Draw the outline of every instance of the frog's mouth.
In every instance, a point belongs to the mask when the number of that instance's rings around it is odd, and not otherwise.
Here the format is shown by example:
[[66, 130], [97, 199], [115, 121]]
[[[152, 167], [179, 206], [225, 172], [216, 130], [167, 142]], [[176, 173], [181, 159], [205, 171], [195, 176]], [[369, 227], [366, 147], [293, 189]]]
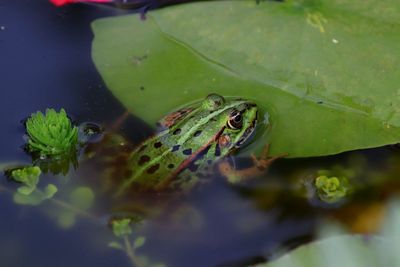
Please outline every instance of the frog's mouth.
[[[247, 145], [252, 138], [250, 138], [255, 132], [256, 124], [257, 126], [258, 111], [255, 111], [255, 114], [253, 118], [246, 127], [246, 129], [243, 133], [240, 139], [236, 142], [235, 147], [236, 148], [242, 147]], [[253, 105], [252, 107], [254, 107]]]
[[257, 120], [258, 119], [255, 119], [244, 132], [242, 137], [236, 142], [235, 147], [237, 148], [242, 147], [247, 145], [251, 139], [250, 137], [255, 133], [255, 128]]

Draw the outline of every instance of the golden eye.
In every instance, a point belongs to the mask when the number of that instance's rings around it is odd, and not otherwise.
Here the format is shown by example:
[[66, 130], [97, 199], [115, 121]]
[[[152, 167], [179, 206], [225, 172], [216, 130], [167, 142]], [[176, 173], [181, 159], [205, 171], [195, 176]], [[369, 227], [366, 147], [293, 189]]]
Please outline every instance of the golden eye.
[[227, 123], [228, 128], [235, 130], [242, 128], [243, 124], [243, 117], [241, 113], [239, 111], [235, 110], [230, 115], [229, 119]]

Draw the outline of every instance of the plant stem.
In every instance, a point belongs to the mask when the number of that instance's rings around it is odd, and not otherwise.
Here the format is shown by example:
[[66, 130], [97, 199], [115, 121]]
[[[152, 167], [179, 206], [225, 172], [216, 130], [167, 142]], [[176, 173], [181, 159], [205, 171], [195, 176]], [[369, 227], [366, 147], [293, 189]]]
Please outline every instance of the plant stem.
[[128, 236], [124, 236], [123, 238], [125, 247], [125, 252], [126, 250], [127, 255], [131, 262], [134, 267], [145, 267], [141, 263], [137, 258], [135, 254], [134, 249], [131, 244], [130, 240], [129, 240]]
[[[59, 200], [55, 198], [50, 198], [52, 199], [49, 199], [52, 203], [61, 207], [64, 208], [68, 209], [85, 218], [98, 221], [100, 219], [95, 216], [68, 203], [61, 200]], [[0, 191], [3, 191], [7, 193], [13, 194], [15, 192], [14, 191], [8, 188], [1, 185], [0, 186]], [[37, 189], [35, 189], [41, 193], [43, 193], [41, 190]]]
[[53, 204], [57, 205], [66, 209], [68, 209], [74, 212], [79, 215], [88, 219], [95, 220], [99, 220], [99, 218], [98, 218], [92, 214], [88, 213], [88, 212], [78, 208], [68, 203], [61, 200], [55, 199], [56, 198], [51, 198], [50, 201], [54, 203]]

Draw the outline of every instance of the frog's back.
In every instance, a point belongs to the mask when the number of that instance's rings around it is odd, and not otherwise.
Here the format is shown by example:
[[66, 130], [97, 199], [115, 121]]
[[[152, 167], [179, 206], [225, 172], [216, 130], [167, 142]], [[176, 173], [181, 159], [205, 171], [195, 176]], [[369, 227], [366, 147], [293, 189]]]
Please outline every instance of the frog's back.
[[165, 138], [160, 138], [156, 135], [147, 140], [132, 153], [129, 162], [132, 173], [127, 179], [127, 183], [132, 183], [145, 189], [150, 188], [154, 188], [164, 180], [179, 167], [179, 163], [183, 160], [183, 156], [173, 152], [179, 147], [175, 146], [171, 147], [161, 140]]
[[[120, 187], [118, 195], [131, 186], [142, 189], [159, 191], [169, 188], [175, 189], [176, 185], [183, 187], [196, 183], [197, 172], [208, 170], [213, 162], [225, 156], [234, 149], [248, 137], [254, 128], [256, 115], [255, 105], [240, 99], [226, 103], [222, 96], [216, 95], [209, 95], [204, 101], [195, 107], [185, 108], [172, 113], [164, 118], [162, 123], [165, 129], [146, 140], [131, 153], [128, 164], [131, 172]], [[249, 109], [253, 118], [247, 122], [248, 127], [242, 127], [242, 118]]]

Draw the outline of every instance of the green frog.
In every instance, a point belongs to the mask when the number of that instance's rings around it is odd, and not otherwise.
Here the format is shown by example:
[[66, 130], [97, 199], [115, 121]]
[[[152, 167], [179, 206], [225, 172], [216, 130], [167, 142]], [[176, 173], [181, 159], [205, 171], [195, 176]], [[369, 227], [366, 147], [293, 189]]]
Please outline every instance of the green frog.
[[162, 192], [171, 190], [185, 191], [206, 180], [212, 171], [219, 171], [229, 182], [236, 183], [250, 177], [256, 176], [265, 171], [269, 164], [280, 156], [269, 158], [267, 145], [260, 157], [251, 156], [255, 164], [248, 169], [237, 170], [228, 157], [235, 151], [241, 148], [251, 137], [257, 125], [258, 106], [250, 101], [242, 99], [227, 99], [217, 94], [210, 94], [204, 100], [182, 108], [166, 116], [157, 124], [161, 127], [157, 133], [146, 140], [129, 153], [127, 160], [128, 171], [123, 180], [118, 187], [116, 196], [124, 194], [130, 189], [134, 188], [144, 191], [151, 191]]

